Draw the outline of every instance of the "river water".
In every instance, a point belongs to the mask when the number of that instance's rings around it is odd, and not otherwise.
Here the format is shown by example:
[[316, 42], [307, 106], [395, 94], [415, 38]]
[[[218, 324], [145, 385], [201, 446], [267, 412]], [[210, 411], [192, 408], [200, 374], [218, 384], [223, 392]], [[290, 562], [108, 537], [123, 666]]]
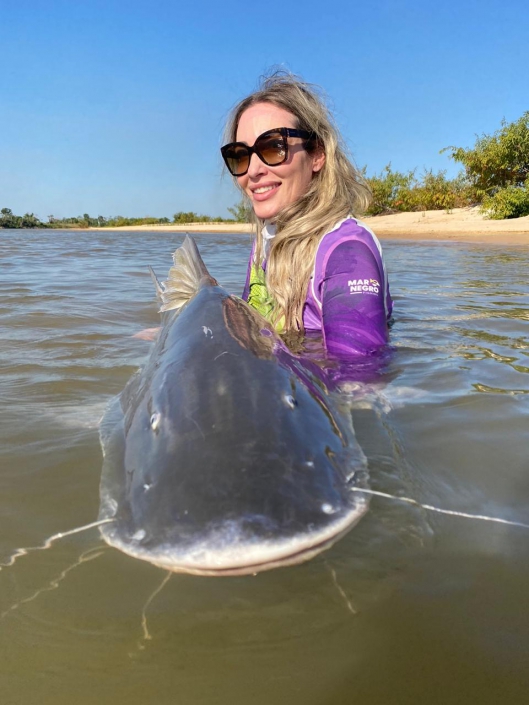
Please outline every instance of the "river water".
[[[210, 578], [175, 575], [164, 585], [165, 572], [106, 547], [95, 528], [57, 541], [48, 548], [12, 559], [17, 548], [40, 545], [48, 536], [93, 522], [98, 515], [98, 486], [102, 459], [96, 426], [106, 404], [148, 356], [150, 344], [132, 335], [158, 323], [154, 291], [145, 266], [150, 263], [163, 279], [181, 235], [172, 233], [0, 231], [0, 410], [0, 615], [0, 692], [4, 705], [179, 704], [323, 705], [433, 703], [527, 703], [529, 689], [529, 528], [441, 514], [377, 496], [361, 523], [329, 551], [307, 563], [250, 577]], [[368, 459], [371, 488], [437, 507], [529, 524], [529, 248], [401, 241], [383, 242], [397, 314], [391, 340], [395, 350], [385, 378], [353, 413], [357, 436]], [[250, 240], [246, 235], [197, 235], [197, 243], [211, 272], [232, 292], [241, 292]]]

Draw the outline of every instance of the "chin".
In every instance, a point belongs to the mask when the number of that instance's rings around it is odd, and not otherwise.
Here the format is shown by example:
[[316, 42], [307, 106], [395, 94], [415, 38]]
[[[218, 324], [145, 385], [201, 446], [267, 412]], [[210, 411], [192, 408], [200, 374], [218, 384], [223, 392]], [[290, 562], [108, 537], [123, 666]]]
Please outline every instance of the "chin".
[[279, 206], [265, 205], [261, 203], [257, 204], [254, 204], [254, 212], [257, 218], [264, 220], [271, 220], [276, 217], [280, 210]]

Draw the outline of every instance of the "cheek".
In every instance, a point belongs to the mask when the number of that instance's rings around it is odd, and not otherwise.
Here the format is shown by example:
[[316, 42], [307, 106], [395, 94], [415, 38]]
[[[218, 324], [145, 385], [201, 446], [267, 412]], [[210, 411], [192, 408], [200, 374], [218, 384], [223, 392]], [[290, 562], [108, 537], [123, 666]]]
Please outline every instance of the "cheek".
[[241, 190], [245, 191], [248, 184], [248, 178], [249, 178], [247, 174], [244, 175], [239, 177], [236, 177], [238, 186]]
[[303, 195], [308, 189], [312, 180], [313, 176], [311, 165], [308, 162], [304, 162], [295, 172], [292, 176], [291, 182], [293, 190], [295, 191], [297, 196]]

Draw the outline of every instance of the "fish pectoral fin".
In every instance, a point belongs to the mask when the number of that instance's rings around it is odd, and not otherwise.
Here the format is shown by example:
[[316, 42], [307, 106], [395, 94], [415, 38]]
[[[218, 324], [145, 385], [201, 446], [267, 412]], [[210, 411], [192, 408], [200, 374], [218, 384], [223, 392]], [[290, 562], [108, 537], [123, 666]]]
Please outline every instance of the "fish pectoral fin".
[[204, 279], [208, 280], [207, 284], [214, 285], [218, 284], [210, 275], [201, 257], [195, 242], [190, 236], [186, 235], [184, 242], [173, 254], [173, 260], [174, 264], [169, 271], [167, 281], [163, 282], [161, 294], [162, 305], [160, 311], [165, 311], [179, 309], [197, 293]]

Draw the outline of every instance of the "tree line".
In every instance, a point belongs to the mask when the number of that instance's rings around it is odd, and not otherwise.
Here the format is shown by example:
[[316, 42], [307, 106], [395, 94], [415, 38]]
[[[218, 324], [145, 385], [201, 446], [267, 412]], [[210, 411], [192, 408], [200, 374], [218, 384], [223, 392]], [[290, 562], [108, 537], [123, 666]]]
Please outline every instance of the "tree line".
[[[480, 205], [483, 213], [493, 219], [517, 218], [529, 214], [529, 110], [513, 123], [502, 122], [500, 128], [491, 135], [477, 136], [474, 148], [446, 147], [440, 152], [448, 152], [451, 159], [463, 165], [463, 170], [453, 179], [446, 178], [446, 171], [425, 170], [418, 178], [415, 170], [400, 172], [387, 165], [379, 175], [367, 176], [364, 168], [363, 175], [372, 192], [373, 198], [367, 213], [373, 215], [406, 211], [435, 210]], [[129, 218], [122, 216], [93, 218], [87, 212], [81, 216], [58, 219], [51, 215], [45, 223], [32, 213], [17, 216], [8, 208], [0, 209], [0, 228], [63, 228], [114, 227], [138, 225], [209, 223], [213, 222], [236, 223], [251, 222], [251, 207], [244, 197], [238, 204], [228, 209], [232, 218], [213, 217], [192, 212], [177, 212], [171, 221], [166, 217]]]
[[480, 205], [483, 213], [491, 219], [506, 219], [529, 215], [529, 110], [513, 123], [502, 122], [500, 129], [490, 135], [478, 136], [473, 149], [452, 146], [444, 148], [441, 152], [449, 152], [449, 157], [463, 166], [463, 170], [454, 179], [448, 179], [445, 171], [434, 172], [428, 169], [417, 179], [414, 170], [405, 173], [393, 170], [388, 164], [381, 174], [366, 178], [374, 197], [368, 213], [373, 215], [403, 211], [431, 210]]
[[[10, 208], [1, 208], [0, 213], [0, 228], [48, 228], [57, 229], [66, 228], [119, 227], [141, 225], [177, 224], [184, 225], [195, 223], [215, 223], [219, 222], [230, 223], [240, 222], [235, 216], [231, 218], [215, 217], [189, 212], [177, 212], [171, 221], [168, 217], [149, 217], [135, 218], [122, 216], [106, 217], [102, 216], [92, 217], [87, 213], [74, 217], [57, 218], [51, 214], [45, 223], [32, 213], [28, 213], [22, 216], [15, 215]], [[227, 210], [237, 212], [237, 207]]]

